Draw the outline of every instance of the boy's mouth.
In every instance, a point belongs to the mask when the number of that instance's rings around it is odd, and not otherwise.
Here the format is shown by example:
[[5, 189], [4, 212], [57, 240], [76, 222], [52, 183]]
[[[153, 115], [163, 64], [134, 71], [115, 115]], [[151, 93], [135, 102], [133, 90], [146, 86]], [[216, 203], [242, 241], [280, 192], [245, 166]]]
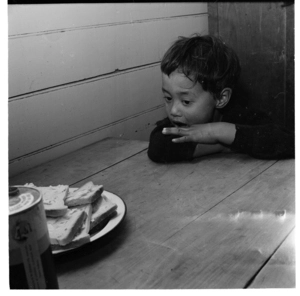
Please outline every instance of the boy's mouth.
[[172, 121], [173, 125], [175, 125], [177, 127], [188, 127], [188, 125], [184, 123], [180, 122]]

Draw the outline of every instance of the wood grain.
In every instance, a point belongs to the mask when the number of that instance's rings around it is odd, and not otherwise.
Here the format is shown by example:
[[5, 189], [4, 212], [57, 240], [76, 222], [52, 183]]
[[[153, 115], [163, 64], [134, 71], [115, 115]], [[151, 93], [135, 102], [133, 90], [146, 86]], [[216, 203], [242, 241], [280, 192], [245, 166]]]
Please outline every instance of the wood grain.
[[208, 2], [208, 18], [209, 34], [214, 36], [219, 37], [219, 28], [218, 9], [218, 3], [216, 2]]
[[295, 260], [295, 240], [296, 230], [293, 230], [288, 236], [286, 240], [279, 247], [274, 254], [263, 268], [255, 278], [249, 287], [250, 288], [258, 289], [259, 288], [296, 288], [296, 280], [295, 275], [296, 271]]
[[[236, 89], [238, 99], [242, 98], [245, 103], [252, 107], [267, 112], [276, 123], [283, 124], [286, 116], [285, 111], [285, 103], [286, 55], [286, 30], [294, 30], [290, 25], [287, 29], [286, 15], [285, 8], [282, 7], [282, 3], [276, 2], [275, 3], [267, 2], [260, 3], [256, 2], [240, 2], [227, 3], [218, 3], [218, 32], [220, 37], [235, 50], [240, 60], [242, 70], [239, 85], [239, 89]], [[288, 116], [295, 116], [290, 112]]]
[[[182, 263], [179, 257], [177, 261], [166, 258], [162, 266], [167, 265], [164, 269], [172, 268], [176, 270], [176, 279], [169, 273], [155, 277], [154, 288], [160, 287], [173, 288], [245, 288], [252, 277], [269, 258], [286, 237], [295, 225], [294, 198], [294, 172], [293, 161], [278, 162], [274, 165], [210, 210], [187, 226], [164, 244], [176, 250], [181, 250], [183, 254], [189, 254], [190, 266]], [[270, 275], [270, 281], [277, 280]]]
[[[288, 168], [294, 164], [288, 161], [284, 164], [273, 165], [274, 161], [255, 160], [241, 155], [220, 155], [202, 159], [197, 162], [167, 165], [160, 165], [150, 162], [143, 152], [91, 177], [94, 182], [105, 184], [106, 189], [120, 195], [125, 201], [128, 207], [126, 221], [109, 246], [101, 246], [101, 241], [92, 247], [92, 255], [87, 255], [91, 250], [80, 252], [77, 257], [62, 258], [58, 262], [58, 270], [62, 288], [71, 288], [88, 287], [80, 278], [80, 274], [100, 278], [100, 274], [97, 270], [97, 262], [105, 272], [104, 278], [91, 285], [96, 288], [213, 288], [244, 287], [252, 276], [272, 253], [276, 247], [284, 238], [293, 226], [294, 220], [293, 211], [293, 189], [288, 187], [293, 184], [293, 170]], [[290, 212], [284, 222], [274, 212], [285, 209]], [[238, 222], [234, 217], [239, 211], [243, 214]], [[80, 267], [70, 274], [71, 268], [75, 265]], [[260, 220], [259, 211], [264, 211], [264, 218]], [[285, 193], [285, 199], [282, 199], [281, 193]], [[109, 251], [109, 247], [113, 250], [113, 255]], [[267, 184], [275, 177], [272, 184]]]
[[[123, 192], [122, 197], [127, 202], [128, 212], [127, 219], [109, 245], [101, 245], [101, 240], [92, 247], [67, 258], [61, 258], [57, 263], [61, 288], [103, 288], [107, 289], [126, 288], [161, 288], [244, 288], [252, 276], [268, 258], [294, 225], [293, 204], [293, 175], [292, 162], [279, 163], [264, 172], [262, 163], [258, 165], [249, 159], [235, 156], [224, 159], [216, 158], [212, 161], [202, 160], [198, 167], [192, 169], [190, 164], [154, 166], [150, 169], [146, 162], [141, 161], [142, 153], [102, 172], [101, 179], [112, 191]], [[127, 167], [134, 159], [138, 164], [134, 172]], [[289, 210], [284, 220], [275, 210]], [[214, 181], [210, 187], [206, 185], [208, 176], [214, 177]], [[276, 179], [270, 185], [271, 191], [269, 197], [267, 185], [275, 175]], [[83, 273], [89, 279], [87, 284], [82, 277]], [[126, 177], [121, 166], [127, 166]], [[97, 182], [101, 176], [95, 176], [91, 179]], [[196, 192], [196, 184], [200, 185]], [[244, 174], [239, 170], [244, 168]], [[99, 280], [93, 282], [93, 277]]]
[[[157, 164], [150, 161], [146, 155], [147, 142], [107, 139], [54, 161], [22, 175], [14, 180], [34, 181], [37, 185], [44, 185], [72, 181], [75, 188], [87, 181], [92, 181], [96, 184], [103, 184], [105, 189], [118, 195], [124, 200], [127, 206], [126, 219], [109, 235], [70, 253], [59, 256], [55, 259], [60, 289], [176, 289], [243, 288], [248, 287], [254, 277], [266, 263], [271, 263], [273, 255], [280, 246], [291, 243], [285, 239], [295, 226], [295, 210], [294, 181], [295, 171], [294, 160], [258, 160], [241, 154], [227, 153], [204, 157], [194, 161], [170, 164]], [[293, 262], [286, 260], [287, 268], [281, 268], [281, 272], [292, 271]], [[265, 278], [269, 277], [271, 283], [273, 276], [265, 269]]]
[[290, 5], [285, 8], [286, 18], [286, 63], [285, 72], [286, 78], [285, 85], [286, 90], [285, 113], [285, 124], [287, 128], [294, 130], [295, 128], [295, 19], [295, 15], [294, 4]]
[[10, 178], [10, 185], [22, 185], [26, 183], [33, 183], [37, 186], [46, 186], [63, 184], [64, 185], [71, 185], [83, 180], [102, 170], [114, 165], [119, 162], [148, 148], [148, 142], [119, 139], [115, 138], [114, 139], [108, 138], [88, 146], [46, 163]]

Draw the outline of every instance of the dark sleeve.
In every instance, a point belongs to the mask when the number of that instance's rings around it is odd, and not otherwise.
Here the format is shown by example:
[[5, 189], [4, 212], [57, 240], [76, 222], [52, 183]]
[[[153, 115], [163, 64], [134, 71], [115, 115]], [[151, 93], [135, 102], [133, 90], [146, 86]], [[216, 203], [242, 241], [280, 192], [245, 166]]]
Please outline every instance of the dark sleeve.
[[236, 134], [234, 142], [230, 146], [231, 150], [242, 153], [246, 153], [253, 157], [257, 158], [266, 159], [274, 159], [295, 158], [295, 136], [294, 132], [286, 129], [282, 126], [274, 124], [268, 124], [255, 126], [236, 124]]
[[150, 138], [148, 150], [148, 156], [152, 161], [157, 162], [163, 163], [183, 161], [189, 161], [193, 159], [193, 154], [196, 147], [198, 143], [191, 143], [193, 142], [185, 143], [173, 143], [172, 139], [179, 136], [167, 135], [162, 134], [162, 129], [165, 127], [170, 127], [172, 126], [168, 118], [158, 122], [157, 125], [151, 133]]
[[224, 116], [224, 121], [234, 123], [237, 129], [234, 141], [230, 146], [231, 150], [241, 153], [245, 153], [255, 158], [268, 159], [295, 158], [295, 136], [294, 131], [288, 130], [282, 126], [274, 123], [269, 114], [259, 110], [255, 110], [246, 106], [244, 107], [238, 105], [228, 110], [227, 111]]

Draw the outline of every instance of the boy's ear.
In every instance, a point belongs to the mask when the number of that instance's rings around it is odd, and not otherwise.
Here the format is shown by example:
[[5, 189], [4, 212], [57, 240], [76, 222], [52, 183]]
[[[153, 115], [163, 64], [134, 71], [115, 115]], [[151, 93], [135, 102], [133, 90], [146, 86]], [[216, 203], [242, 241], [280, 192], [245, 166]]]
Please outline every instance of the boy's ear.
[[232, 92], [232, 89], [230, 88], [224, 88], [221, 93], [219, 98], [217, 98], [216, 103], [216, 108], [222, 108], [226, 106], [230, 100]]

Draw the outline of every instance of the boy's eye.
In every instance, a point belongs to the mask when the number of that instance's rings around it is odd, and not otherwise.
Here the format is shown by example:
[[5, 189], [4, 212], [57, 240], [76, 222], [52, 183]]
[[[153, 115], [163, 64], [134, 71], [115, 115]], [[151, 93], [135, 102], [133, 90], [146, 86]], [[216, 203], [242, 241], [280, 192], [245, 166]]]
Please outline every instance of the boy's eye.
[[170, 97], [164, 97], [165, 101], [167, 102], [171, 102], [172, 100], [172, 98]]
[[188, 105], [192, 102], [191, 101], [185, 100], [182, 101], [183, 105], [187, 106]]

